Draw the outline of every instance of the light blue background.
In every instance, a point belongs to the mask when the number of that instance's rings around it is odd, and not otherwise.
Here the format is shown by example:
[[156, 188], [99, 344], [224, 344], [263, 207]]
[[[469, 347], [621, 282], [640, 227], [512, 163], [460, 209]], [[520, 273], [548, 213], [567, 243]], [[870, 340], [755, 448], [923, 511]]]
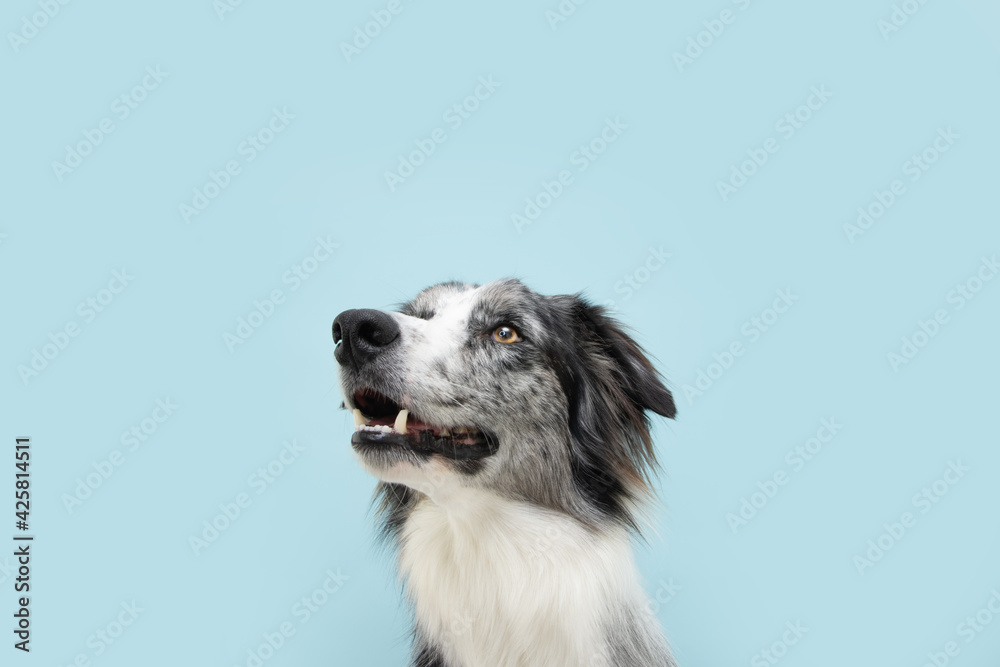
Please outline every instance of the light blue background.
[[[930, 0], [885, 39], [877, 24], [893, 14], [893, 2], [628, 2], [588, 1], [553, 29], [546, 17], [559, 3], [411, 2], [349, 63], [339, 48], [386, 3], [245, 2], [220, 18], [210, 0], [171, 3], [71, 2], [15, 51], [8, 35], [1, 50], [3, 103], [0, 276], [3, 286], [2, 490], [13, 483], [13, 438], [32, 437], [33, 636], [30, 656], [11, 649], [12, 560], [0, 572], [2, 664], [67, 665], [82, 653], [96, 665], [238, 665], [286, 620], [297, 630], [265, 665], [406, 665], [409, 621], [389, 557], [376, 551], [367, 503], [374, 484], [350, 456], [350, 416], [340, 410], [329, 324], [346, 307], [391, 307], [432, 282], [517, 276], [542, 293], [584, 293], [614, 305], [672, 382], [680, 418], [655, 426], [664, 475], [658, 531], [636, 554], [651, 594], [680, 589], [654, 608], [683, 666], [748, 665], [797, 621], [809, 630], [780, 665], [921, 665], [952, 640], [962, 649], [948, 664], [970, 667], [1000, 665], [1000, 617], [966, 643], [956, 628], [1000, 590], [997, 405], [999, 281], [991, 281], [959, 311], [947, 295], [1000, 250], [997, 211], [1000, 12], [989, 0]], [[206, 210], [186, 223], [177, 209], [233, 158], [243, 169]], [[790, 481], [736, 534], [725, 518], [777, 471], [790, 472]], [[715, 185], [770, 136], [781, 148], [725, 202]], [[189, 539], [242, 491], [254, 500], [211, 546], [194, 555]], [[907, 189], [876, 224], [850, 244], [843, 228], [897, 178]], [[392, 193], [383, 174], [440, 126], [448, 139]], [[894, 371], [886, 357], [941, 307], [950, 320], [911, 361]], [[853, 560], [906, 510], [918, 520], [880, 561], [860, 574]], [[230, 352], [223, 337], [275, 288], [287, 298], [250, 338]], [[575, 180], [532, 224], [518, 231], [510, 219], [564, 168]], [[106, 117], [116, 128], [61, 182], [51, 166]], [[949, 126], [960, 137], [916, 183], [903, 174], [903, 164]], [[38, 375], [23, 382], [17, 370], [72, 320], [82, 330]], [[306, 450], [259, 496], [247, 480], [292, 438]], [[275, 107], [296, 117], [252, 163], [237, 151], [241, 142], [267, 124]], [[116, 449], [125, 461], [72, 513], [62, 499]], [[87, 640], [133, 599], [144, 611], [99, 657]], [[924, 515], [910, 500], [958, 460], [971, 469]], [[570, 160], [611, 118], [629, 126], [583, 173]], [[784, 455], [814, 435], [825, 417], [844, 426], [799, 473]], [[135, 452], [119, 440], [167, 397], [180, 406]], [[736, 18], [680, 72], [673, 57], [727, 7]], [[305, 624], [291, 612], [296, 602], [322, 585], [328, 569], [349, 578]], [[441, 117], [489, 75], [501, 86], [457, 129]], [[772, 304], [776, 290], [790, 290], [799, 300], [754, 342], [740, 329]], [[321, 235], [341, 245], [296, 291], [282, 277], [312, 252]], [[123, 267], [135, 278], [91, 323], [76, 312]], [[805, 102], [815, 85], [834, 95], [789, 139], [774, 124]], [[736, 340], [746, 351], [701, 395], [687, 401], [684, 391]], [[169, 75], [122, 121], [111, 107], [157, 65]], [[15, 34], [40, 6], [20, 0], [5, 4], [0, 27]], [[643, 273], [650, 246], [672, 254], [660, 271]], [[627, 299], [620, 283], [628, 273], [649, 279]], [[4, 532], [14, 532], [11, 493], [3, 491]]]

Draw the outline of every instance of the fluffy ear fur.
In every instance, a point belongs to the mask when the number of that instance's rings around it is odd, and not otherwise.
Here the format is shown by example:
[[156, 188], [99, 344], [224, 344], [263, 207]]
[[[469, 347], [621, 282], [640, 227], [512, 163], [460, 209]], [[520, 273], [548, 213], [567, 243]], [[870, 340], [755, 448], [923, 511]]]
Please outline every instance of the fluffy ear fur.
[[606, 311], [603, 307], [591, 305], [578, 298], [577, 310], [580, 321], [603, 346], [604, 352], [616, 361], [621, 375], [619, 379], [630, 400], [641, 410], [651, 410], [664, 417], [675, 418], [676, 410], [672, 395], [664, 385], [662, 378], [652, 365], [643, 349], [627, 334], [623, 325], [607, 315]]
[[630, 509], [630, 501], [649, 492], [648, 480], [657, 465], [649, 428], [647, 410], [672, 419], [677, 412], [672, 396], [642, 349], [604, 309], [576, 297], [557, 297], [566, 308], [573, 335], [564, 339], [581, 341], [578, 349], [565, 351], [561, 356], [560, 381], [568, 400], [573, 472], [577, 485], [603, 513], [636, 528]]

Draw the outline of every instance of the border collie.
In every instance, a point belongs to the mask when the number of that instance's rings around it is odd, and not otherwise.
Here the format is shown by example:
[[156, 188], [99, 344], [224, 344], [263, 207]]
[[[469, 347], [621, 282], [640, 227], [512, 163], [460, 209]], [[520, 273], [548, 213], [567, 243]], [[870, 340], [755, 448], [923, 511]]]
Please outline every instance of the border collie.
[[353, 410], [355, 431], [350, 442], [363, 467], [380, 480], [375, 495], [384, 535], [398, 550], [400, 572], [415, 612], [413, 667], [675, 667], [657, 620], [649, 613], [631, 551], [631, 538], [639, 532], [640, 510], [651, 494], [648, 482], [656, 464], [646, 411], [674, 418], [674, 400], [643, 351], [605, 311], [577, 296], [543, 296], [514, 280], [502, 280], [480, 285], [450, 282], [428, 287], [394, 313], [368, 309], [344, 311], [332, 323], [346, 408]]

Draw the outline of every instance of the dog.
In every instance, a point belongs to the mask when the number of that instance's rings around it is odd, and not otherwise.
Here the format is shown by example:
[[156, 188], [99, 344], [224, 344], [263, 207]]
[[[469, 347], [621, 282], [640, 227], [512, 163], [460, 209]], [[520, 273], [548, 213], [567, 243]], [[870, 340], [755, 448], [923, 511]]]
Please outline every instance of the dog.
[[380, 480], [374, 497], [384, 539], [394, 546], [415, 619], [412, 667], [677, 667], [642, 589], [631, 551], [631, 538], [639, 533], [643, 508], [651, 497], [650, 480], [657, 467], [647, 412], [675, 418], [674, 398], [642, 349], [606, 311], [577, 295], [541, 296], [513, 278], [478, 285], [450, 281], [429, 287], [393, 313], [369, 309], [347, 310], [336, 317], [332, 329], [345, 407], [353, 412], [355, 429], [350, 443], [362, 466]]

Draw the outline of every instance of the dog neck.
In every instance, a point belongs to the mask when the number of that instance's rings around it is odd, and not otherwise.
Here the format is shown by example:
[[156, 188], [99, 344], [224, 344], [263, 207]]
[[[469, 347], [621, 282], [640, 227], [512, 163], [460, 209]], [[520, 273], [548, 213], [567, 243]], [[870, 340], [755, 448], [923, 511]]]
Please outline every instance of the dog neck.
[[445, 664], [466, 667], [573, 667], [614, 664], [608, 655], [610, 619], [626, 618], [641, 607], [644, 595], [638, 585], [628, 532], [621, 527], [594, 531], [570, 517], [523, 502], [506, 499], [488, 491], [440, 483], [419, 499], [400, 532], [400, 569], [415, 608], [417, 629], [424, 642], [445, 659]]

